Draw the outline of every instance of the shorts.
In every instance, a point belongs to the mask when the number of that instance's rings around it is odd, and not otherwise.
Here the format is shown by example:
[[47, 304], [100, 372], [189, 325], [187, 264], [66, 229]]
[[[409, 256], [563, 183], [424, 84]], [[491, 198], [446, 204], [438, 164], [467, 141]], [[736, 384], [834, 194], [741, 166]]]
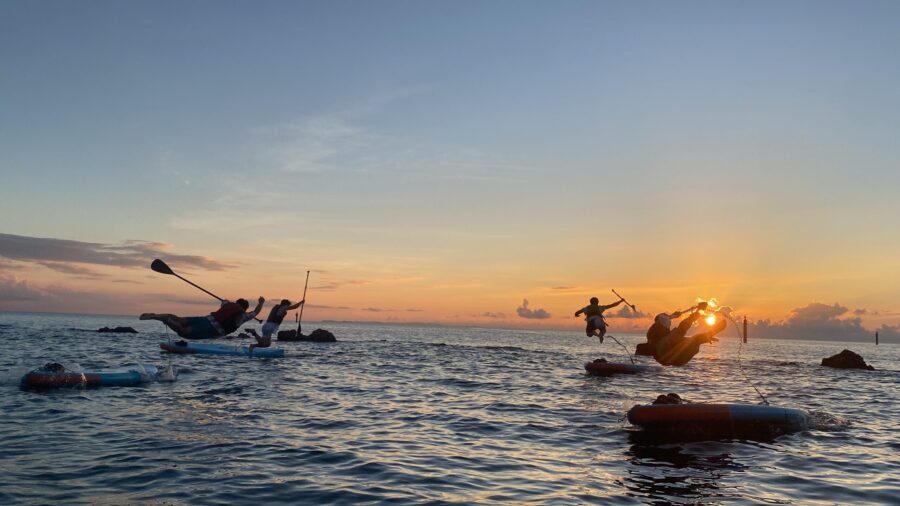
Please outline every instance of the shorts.
[[185, 319], [191, 330], [189, 338], [192, 339], [207, 339], [219, 337], [219, 333], [212, 324], [207, 317], [186, 317]]
[[588, 318], [587, 320], [586, 335], [593, 337], [596, 330], [600, 330], [601, 334], [605, 334], [606, 330], [606, 323], [601, 315], [597, 315]]
[[266, 321], [261, 328], [261, 333], [264, 338], [271, 339], [272, 335], [279, 329], [280, 324], [272, 322]]

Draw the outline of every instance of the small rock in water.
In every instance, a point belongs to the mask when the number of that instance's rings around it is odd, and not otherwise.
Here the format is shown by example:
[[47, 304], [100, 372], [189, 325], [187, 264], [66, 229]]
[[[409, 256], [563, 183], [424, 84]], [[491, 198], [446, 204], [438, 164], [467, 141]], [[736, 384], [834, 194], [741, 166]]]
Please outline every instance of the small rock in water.
[[102, 333], [139, 333], [134, 328], [130, 327], [116, 327], [114, 328], [104, 327], [97, 330], [97, 332]]
[[294, 330], [279, 331], [277, 337], [279, 341], [294, 341], [317, 342], [337, 342], [336, 338], [333, 333], [322, 329], [317, 329], [308, 335], [299, 334]]
[[823, 358], [821, 365], [834, 368], [874, 370], [873, 366], [866, 364], [862, 357], [858, 354], [846, 349], [841, 352], [828, 358]]

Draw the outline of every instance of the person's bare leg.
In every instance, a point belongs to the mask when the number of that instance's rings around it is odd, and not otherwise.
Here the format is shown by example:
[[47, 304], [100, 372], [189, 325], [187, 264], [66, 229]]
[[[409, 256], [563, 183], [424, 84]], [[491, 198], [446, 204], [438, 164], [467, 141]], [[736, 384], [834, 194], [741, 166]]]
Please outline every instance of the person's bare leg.
[[163, 323], [181, 337], [189, 337], [190, 333], [190, 327], [185, 319], [176, 315], [168, 314], [145, 313], [139, 316], [139, 320], [156, 320]]

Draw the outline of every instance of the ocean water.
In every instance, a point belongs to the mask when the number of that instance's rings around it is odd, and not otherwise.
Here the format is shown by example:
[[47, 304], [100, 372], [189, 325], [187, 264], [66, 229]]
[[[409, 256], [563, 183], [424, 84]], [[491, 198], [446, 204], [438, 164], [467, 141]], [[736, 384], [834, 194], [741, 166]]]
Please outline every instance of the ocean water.
[[[639, 375], [598, 378], [585, 375], [582, 364], [599, 356], [628, 361], [624, 351], [609, 339], [602, 345], [579, 332], [527, 331], [468, 328], [304, 323], [304, 332], [323, 327], [337, 334], [339, 343], [277, 343], [289, 356], [275, 360], [206, 356], [173, 356], [161, 353], [157, 343], [170, 337], [159, 323], [120, 317], [0, 313], [0, 413], [0, 504], [382, 504], [522, 504], [900, 504], [899, 346], [890, 344], [752, 340], [740, 350], [735, 338], [706, 347], [688, 366]], [[765, 441], [646, 442], [623, 417], [630, 406], [650, 402], [660, 393], [676, 392], [692, 401], [757, 403], [760, 399], [744, 375], [774, 404], [814, 411], [818, 423], [809, 430]], [[18, 381], [24, 372], [52, 361], [87, 370], [136, 363], [178, 367], [177, 382], [152, 382], [144, 386], [33, 392], [19, 390]], [[819, 366], [820, 359], [848, 347], [877, 368], [875, 372], [836, 370]], [[89, 330], [118, 325], [133, 326], [140, 334], [98, 334]], [[617, 335], [631, 350], [641, 336]]]

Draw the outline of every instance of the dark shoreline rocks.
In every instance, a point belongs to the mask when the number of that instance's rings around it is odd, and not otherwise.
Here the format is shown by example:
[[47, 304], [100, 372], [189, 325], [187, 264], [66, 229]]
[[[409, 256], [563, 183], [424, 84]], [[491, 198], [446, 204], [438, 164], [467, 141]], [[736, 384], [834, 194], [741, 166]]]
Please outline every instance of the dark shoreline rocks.
[[854, 352], [845, 349], [838, 354], [822, 359], [821, 365], [829, 367], [847, 369], [857, 369], [874, 370], [873, 366], [866, 364], [862, 357]]
[[114, 328], [104, 327], [97, 330], [98, 333], [138, 333], [138, 331], [131, 327], [116, 327]]
[[280, 341], [315, 342], [337, 342], [336, 338], [333, 333], [322, 329], [317, 329], [308, 335], [298, 334], [296, 330], [279, 331], [277, 335], [277, 340]]

